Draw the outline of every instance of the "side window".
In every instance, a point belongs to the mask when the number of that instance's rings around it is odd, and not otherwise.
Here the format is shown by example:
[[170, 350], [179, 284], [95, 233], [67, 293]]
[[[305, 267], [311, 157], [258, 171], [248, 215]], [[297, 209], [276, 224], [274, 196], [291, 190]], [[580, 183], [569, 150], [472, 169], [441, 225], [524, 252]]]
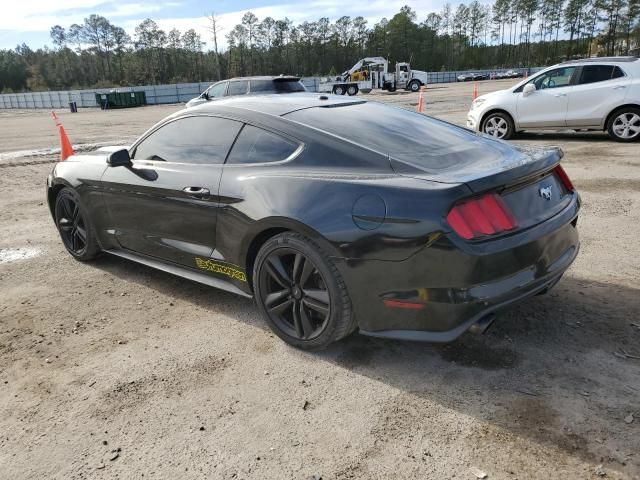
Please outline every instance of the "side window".
[[209, 88], [208, 93], [209, 98], [218, 98], [224, 96], [225, 90], [226, 90], [227, 82], [223, 82], [216, 84]]
[[227, 96], [239, 95], [243, 95], [247, 93], [248, 87], [248, 81], [235, 81], [229, 82], [229, 87], [227, 92]]
[[588, 65], [583, 67], [579, 84], [586, 84], [604, 81], [609, 80], [612, 78], [614, 67], [609, 65]]
[[252, 93], [259, 92], [272, 92], [274, 89], [274, 82], [271, 80], [252, 80], [250, 83], [250, 89]]
[[286, 159], [295, 152], [299, 145], [278, 135], [272, 133], [250, 125], [246, 125], [238, 137], [226, 163], [233, 164], [262, 163], [282, 161]]
[[223, 164], [233, 142], [242, 126], [241, 122], [221, 118], [204, 116], [197, 116], [178, 119], [163, 126], [144, 139], [136, 148], [133, 156], [134, 160], [147, 160], [164, 161], [178, 163], [207, 164]]
[[536, 87], [537, 90], [549, 88], [556, 88], [569, 86], [576, 69], [576, 67], [565, 67], [556, 69], [550, 71], [533, 79], [528, 83], [533, 83]]

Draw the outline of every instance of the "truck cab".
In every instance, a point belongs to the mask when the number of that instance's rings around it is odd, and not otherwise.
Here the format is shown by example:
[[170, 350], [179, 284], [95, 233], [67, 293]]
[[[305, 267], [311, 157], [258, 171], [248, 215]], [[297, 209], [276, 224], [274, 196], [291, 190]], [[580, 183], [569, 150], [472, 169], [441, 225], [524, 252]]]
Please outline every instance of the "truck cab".
[[396, 87], [415, 92], [419, 91], [420, 87], [427, 84], [427, 73], [422, 71], [412, 70], [410, 64], [407, 62], [397, 62], [395, 75], [396, 81]]

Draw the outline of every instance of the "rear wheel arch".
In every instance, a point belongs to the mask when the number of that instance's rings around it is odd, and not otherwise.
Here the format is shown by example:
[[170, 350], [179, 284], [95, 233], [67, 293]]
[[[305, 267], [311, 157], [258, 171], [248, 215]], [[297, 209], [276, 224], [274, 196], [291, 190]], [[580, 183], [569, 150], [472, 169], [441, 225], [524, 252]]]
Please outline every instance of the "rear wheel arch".
[[631, 108], [640, 109], [640, 104], [636, 104], [631, 103], [627, 104], [624, 104], [616, 107], [608, 114], [602, 127], [603, 131], [605, 131], [608, 129], [609, 123], [615, 115], [617, 113], [621, 110], [622, 110], [626, 108]]
[[315, 243], [325, 252], [331, 256], [341, 256], [335, 247], [318, 232], [312, 228], [300, 222], [294, 220], [282, 218], [275, 222], [270, 222], [257, 230], [250, 239], [244, 252], [245, 263], [244, 267], [248, 278], [248, 284], [252, 286], [253, 270], [258, 253], [263, 245], [272, 238], [278, 235], [286, 232], [297, 233], [306, 236]]

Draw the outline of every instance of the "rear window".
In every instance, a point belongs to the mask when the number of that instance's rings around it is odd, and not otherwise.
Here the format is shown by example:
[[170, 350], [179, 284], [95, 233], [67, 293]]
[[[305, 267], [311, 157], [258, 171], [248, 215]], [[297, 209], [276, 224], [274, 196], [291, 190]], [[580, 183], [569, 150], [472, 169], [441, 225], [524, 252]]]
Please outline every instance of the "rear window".
[[364, 102], [338, 106], [309, 108], [292, 112], [286, 115], [287, 118], [338, 136], [430, 172], [438, 172], [483, 160], [485, 155], [497, 154], [491, 151], [491, 143], [465, 129], [417, 113], [372, 102]]
[[305, 87], [297, 80], [293, 79], [276, 79], [274, 80], [251, 80], [250, 85], [250, 91], [253, 93], [281, 93], [302, 92], [306, 91]]

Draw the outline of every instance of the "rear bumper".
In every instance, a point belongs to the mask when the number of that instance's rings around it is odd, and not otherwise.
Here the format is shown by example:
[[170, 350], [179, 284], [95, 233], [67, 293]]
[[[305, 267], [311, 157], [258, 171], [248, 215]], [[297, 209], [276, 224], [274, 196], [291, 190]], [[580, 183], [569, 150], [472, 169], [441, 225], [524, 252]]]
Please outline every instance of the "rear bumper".
[[453, 237], [445, 236], [406, 260], [398, 262], [378, 261], [344, 262], [339, 267], [345, 278], [361, 334], [379, 337], [437, 342], [452, 341], [485, 317], [508, 308], [553, 286], [572, 263], [578, 254], [579, 242], [576, 225], [579, 200], [577, 193], [571, 204], [555, 217], [537, 226], [513, 236], [483, 243], [467, 244]]
[[[376, 337], [403, 340], [434, 342], [449, 342], [454, 340], [479, 322], [487, 317], [508, 309], [521, 301], [547, 290], [555, 285], [578, 254], [578, 247], [570, 247], [554, 264], [548, 274], [540, 278], [532, 278], [536, 274], [530, 269], [526, 269], [511, 277], [488, 284], [475, 287], [469, 290], [476, 290], [476, 296], [462, 309], [452, 306], [451, 314], [459, 318], [464, 318], [466, 312], [471, 315], [455, 327], [446, 331], [404, 330], [386, 330], [374, 331], [360, 330], [360, 334]], [[459, 289], [451, 289], [453, 295], [464, 293]], [[468, 295], [470, 291], [466, 291], [463, 295]]]

